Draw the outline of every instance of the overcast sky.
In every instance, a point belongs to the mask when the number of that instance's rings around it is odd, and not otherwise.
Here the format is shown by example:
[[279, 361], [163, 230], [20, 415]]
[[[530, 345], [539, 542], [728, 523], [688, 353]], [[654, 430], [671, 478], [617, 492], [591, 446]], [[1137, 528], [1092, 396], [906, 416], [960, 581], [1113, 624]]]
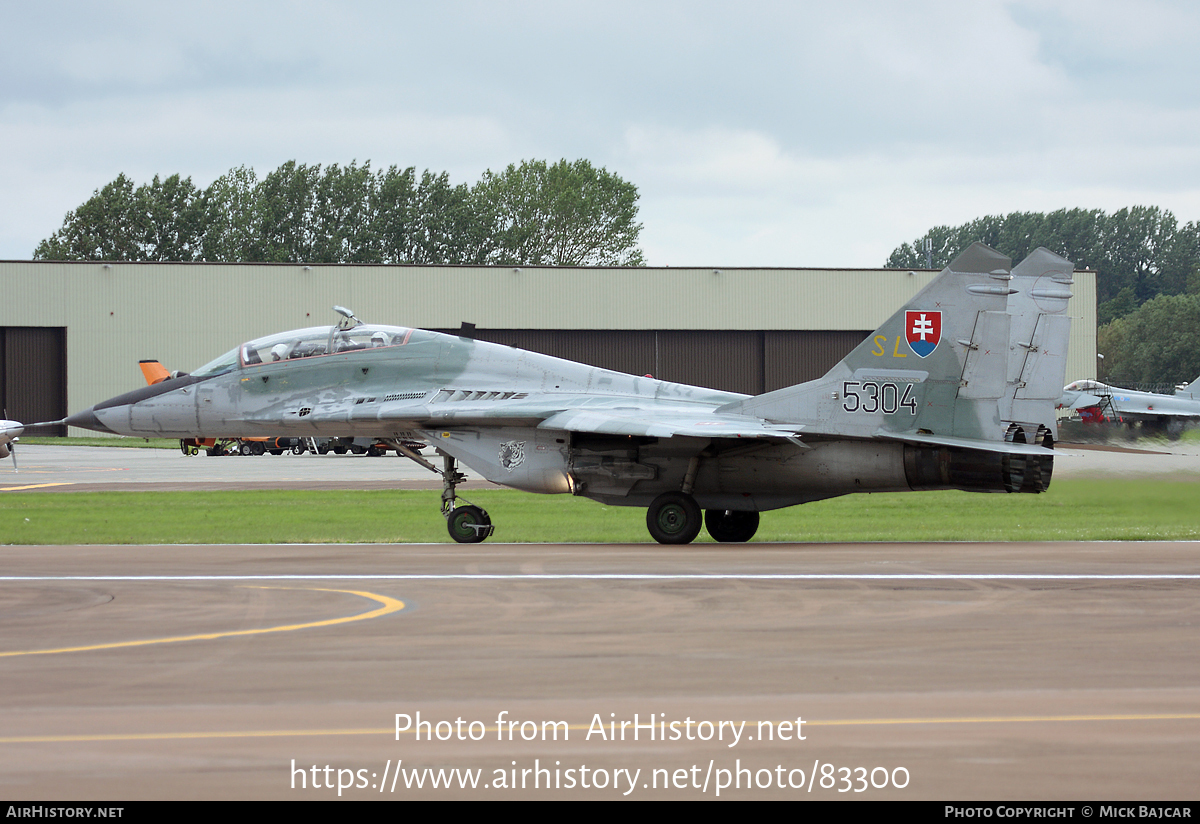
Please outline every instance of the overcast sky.
[[642, 246], [649, 265], [881, 266], [893, 248], [938, 224], [958, 224], [985, 214], [1078, 207], [1112, 210], [1138, 204], [1169, 208], [1182, 223], [1200, 218], [1200, 4], [1185, 2], [926, 1], [772, 2], [345, 2], [6, 2], [4, 48], [0, 54], [0, 259], [29, 259], [36, 244], [61, 226], [65, 214], [123, 171], [138, 184], [177, 172], [201, 187], [242, 163], [263, 174], [290, 160], [312, 164], [363, 162], [448, 172], [453, 183], [473, 183], [483, 171], [527, 159], [587, 158], [639, 187]]

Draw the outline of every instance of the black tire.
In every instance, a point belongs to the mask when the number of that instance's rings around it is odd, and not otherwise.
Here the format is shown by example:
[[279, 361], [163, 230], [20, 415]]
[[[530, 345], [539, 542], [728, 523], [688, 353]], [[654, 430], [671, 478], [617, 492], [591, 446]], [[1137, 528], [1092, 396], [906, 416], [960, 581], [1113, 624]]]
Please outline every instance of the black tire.
[[254, 453], [253, 448], [249, 442], [242, 442], [239, 447], [239, 451], [242, 456], [250, 456]]
[[252, 442], [251, 447], [252, 454], [256, 456], [260, 456], [265, 454], [267, 450], [265, 446], [262, 442]]
[[647, 527], [652, 537], [661, 544], [686, 544], [692, 542], [699, 533], [703, 520], [700, 508], [692, 496], [681, 492], [667, 492], [657, 497], [647, 510]]
[[474, 543], [482, 541], [492, 533], [490, 519], [486, 512], [478, 507], [471, 505], [455, 508], [447, 518], [448, 533], [457, 543]]
[[711, 509], [705, 512], [705, 525], [708, 532], [714, 540], [724, 543], [739, 543], [749, 541], [756, 532], [761, 518], [757, 511], [716, 510]]
[[325, 455], [329, 453], [330, 449], [331, 448], [327, 445], [324, 444], [319, 446], [317, 450], [320, 455]]
[[306, 450], [306, 446], [302, 443], [295, 443], [291, 448], [291, 453], [297, 456], [302, 455]]
[[346, 446], [336, 446], [332, 448], [333, 452], [338, 455], [342, 455], [346, 454], [347, 450]]
[[385, 451], [374, 446], [367, 448], [367, 455], [371, 457], [381, 457], [385, 455]]

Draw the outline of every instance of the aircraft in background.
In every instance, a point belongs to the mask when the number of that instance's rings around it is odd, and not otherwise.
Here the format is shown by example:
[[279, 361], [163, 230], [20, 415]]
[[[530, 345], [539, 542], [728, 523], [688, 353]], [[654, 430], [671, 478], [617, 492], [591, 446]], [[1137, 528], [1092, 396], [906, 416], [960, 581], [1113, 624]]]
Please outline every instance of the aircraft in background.
[[15, 471], [17, 466], [15, 451], [15, 445], [24, 428], [19, 422], [7, 420], [0, 420], [0, 460], [11, 455]]
[[[532, 492], [578, 494], [607, 504], [647, 507], [647, 528], [658, 542], [688, 544], [704, 526], [717, 542], [747, 542], [757, 531], [761, 512], [854, 493], [944, 489], [1037, 493], [1049, 487], [1057, 432], [1054, 408], [1064, 382], [1073, 264], [1041, 248], [1014, 269], [1009, 258], [981, 244], [973, 245], [822, 378], [754, 397], [625, 374], [460, 336], [363, 323], [341, 306], [339, 324], [280, 333], [241, 344], [197, 370], [112, 398], [65, 419], [70, 426], [140, 437], [352, 436], [378, 438], [442, 477], [442, 512], [456, 542], [479, 542], [493, 533], [490, 515], [457, 495], [460, 462], [494, 483]], [[403, 445], [412, 439], [435, 446], [444, 459], [440, 468]]]
[[1080, 380], [1065, 386], [1057, 407], [1077, 412], [1086, 423], [1110, 421], [1129, 423], [1142, 423], [1143, 427], [1162, 431], [1169, 434], [1177, 434], [1187, 422], [1200, 420], [1200, 377], [1192, 383], [1177, 387], [1172, 395], [1131, 390], [1112, 386], [1093, 380]]

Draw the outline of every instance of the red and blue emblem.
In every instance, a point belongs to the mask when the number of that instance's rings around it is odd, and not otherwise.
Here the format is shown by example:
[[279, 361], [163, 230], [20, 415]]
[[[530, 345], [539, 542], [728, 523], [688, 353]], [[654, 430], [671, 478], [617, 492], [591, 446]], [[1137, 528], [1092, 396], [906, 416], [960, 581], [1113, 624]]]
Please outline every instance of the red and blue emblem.
[[905, 336], [910, 348], [918, 357], [925, 358], [934, 352], [941, 338], [942, 326], [942, 312], [936, 311], [905, 310]]

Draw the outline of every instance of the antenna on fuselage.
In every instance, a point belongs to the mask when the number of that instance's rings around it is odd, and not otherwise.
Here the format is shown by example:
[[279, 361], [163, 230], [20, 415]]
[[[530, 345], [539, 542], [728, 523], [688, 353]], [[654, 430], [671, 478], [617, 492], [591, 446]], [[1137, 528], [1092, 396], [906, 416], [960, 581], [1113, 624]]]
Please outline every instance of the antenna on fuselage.
[[338, 322], [337, 327], [340, 331], [347, 331], [363, 324], [355, 315], [352, 310], [346, 308], [339, 305], [331, 307], [344, 318]]

